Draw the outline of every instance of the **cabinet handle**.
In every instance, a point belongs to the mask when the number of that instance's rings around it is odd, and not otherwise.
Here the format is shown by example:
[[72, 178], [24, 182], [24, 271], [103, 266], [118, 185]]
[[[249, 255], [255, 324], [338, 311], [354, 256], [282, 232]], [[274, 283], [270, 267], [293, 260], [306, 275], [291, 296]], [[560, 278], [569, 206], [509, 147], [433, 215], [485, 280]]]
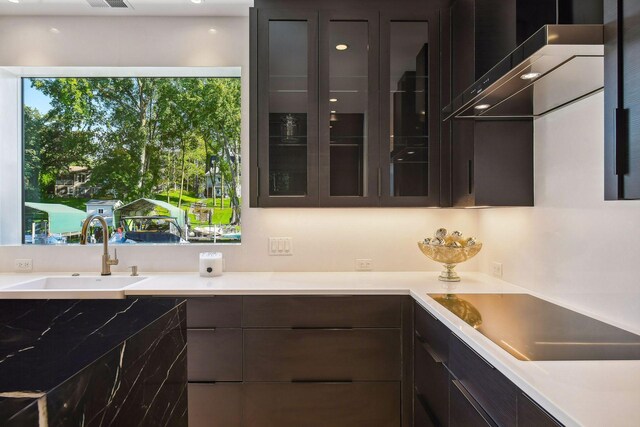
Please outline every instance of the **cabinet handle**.
[[628, 173], [628, 133], [629, 109], [623, 108], [616, 108], [615, 113], [615, 163], [616, 175], [624, 175]]
[[617, 53], [617, 68], [616, 72], [617, 86], [617, 107], [615, 111], [614, 121], [615, 125], [615, 163], [616, 175], [620, 176], [628, 173], [628, 155], [627, 151], [628, 143], [628, 121], [629, 115], [628, 109], [624, 109], [624, 97], [625, 93], [624, 82], [624, 52], [625, 48], [624, 39], [624, 25], [625, 21], [624, 4], [624, 0], [617, 0], [617, 41], [616, 45]]
[[456, 336], [452, 334], [455, 338], [457, 340], [462, 344], [482, 361], [487, 365], [493, 370], [497, 369], [482, 356], [476, 351], [472, 348], [466, 343]]
[[435, 426], [440, 427], [441, 425], [436, 416], [435, 416], [426, 399], [422, 393], [421, 394], [416, 386], [414, 391], [416, 398], [425, 411], [432, 424]]
[[542, 412], [549, 417], [554, 424], [554, 425], [561, 426], [563, 425], [558, 422], [557, 422], [553, 416], [552, 416], [543, 408], [535, 401], [529, 396], [523, 392], [519, 393], [525, 397], [528, 401]]
[[493, 427], [497, 427], [497, 425], [485, 411], [479, 403], [475, 399], [457, 379], [453, 379], [452, 383], [463, 396], [465, 399], [473, 408], [484, 421], [489, 425]]
[[257, 189], [256, 194], [257, 192], [258, 197], [260, 197], [260, 184], [261, 180], [260, 173], [260, 169], [261, 168], [257, 167]]
[[291, 382], [294, 383], [351, 383], [354, 381], [351, 379], [292, 379]]
[[472, 194], [473, 193], [474, 181], [473, 164], [473, 160], [468, 160], [468, 194]]
[[440, 364], [444, 363], [444, 360], [440, 357], [438, 355], [435, 351], [428, 343], [425, 338], [421, 336], [421, 334], [417, 331], [415, 331], [415, 335], [417, 340], [420, 342], [422, 347], [423, 347], [436, 363], [440, 363]]
[[187, 331], [206, 331], [215, 332], [217, 328], [213, 327], [209, 328], [205, 327], [189, 327], [188, 326]]
[[381, 197], [381, 170], [378, 166], [377, 173], [377, 189], [378, 197]]
[[311, 326], [293, 326], [289, 329], [296, 330], [350, 330], [354, 329], [353, 327], [331, 326], [321, 326], [317, 327]]

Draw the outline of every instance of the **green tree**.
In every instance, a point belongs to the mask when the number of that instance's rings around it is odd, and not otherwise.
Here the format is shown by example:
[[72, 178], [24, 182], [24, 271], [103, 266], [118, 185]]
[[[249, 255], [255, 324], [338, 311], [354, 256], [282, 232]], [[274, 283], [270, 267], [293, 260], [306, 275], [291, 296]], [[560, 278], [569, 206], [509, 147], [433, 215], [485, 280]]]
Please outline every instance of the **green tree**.
[[99, 187], [102, 195], [129, 201], [139, 197], [149, 197], [163, 189], [180, 188], [179, 205], [182, 201], [182, 193], [190, 187], [197, 195], [203, 183], [207, 155], [217, 153], [221, 161], [221, 169], [231, 198], [232, 214], [229, 222], [236, 224], [240, 222], [240, 200], [237, 192], [240, 170], [240, 79], [198, 78], [64, 78], [60, 79], [34, 79], [32, 85], [50, 98], [51, 109], [45, 116], [25, 108], [25, 178], [29, 192], [34, 194], [52, 186], [56, 177], [72, 164], [92, 167], [91, 185]]
[[223, 175], [227, 191], [230, 196], [230, 203], [232, 210], [229, 224], [240, 224], [241, 215], [240, 196], [237, 191], [240, 178], [240, 130], [241, 116], [240, 99], [241, 91], [239, 79], [200, 79], [189, 82], [189, 93], [197, 94], [198, 98], [197, 106], [199, 111], [198, 118], [198, 129], [202, 133], [207, 144], [208, 153], [217, 155], [220, 160], [220, 168]]
[[51, 110], [43, 116], [39, 111], [27, 106], [24, 110], [24, 166], [26, 201], [38, 201], [47, 196], [53, 194], [56, 178], [68, 172], [68, 167], [75, 164], [84, 165], [89, 163], [88, 155], [92, 150], [93, 133], [89, 130], [76, 128], [68, 119], [55, 110]]

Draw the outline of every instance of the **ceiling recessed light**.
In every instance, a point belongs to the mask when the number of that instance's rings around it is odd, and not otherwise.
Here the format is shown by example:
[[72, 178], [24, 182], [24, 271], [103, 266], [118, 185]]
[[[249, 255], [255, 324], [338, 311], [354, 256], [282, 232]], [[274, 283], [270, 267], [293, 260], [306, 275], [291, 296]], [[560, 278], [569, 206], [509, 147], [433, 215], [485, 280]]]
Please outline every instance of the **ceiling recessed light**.
[[348, 45], [346, 44], [337, 44], [335, 48], [339, 51], [344, 51], [348, 49]]
[[399, 161], [403, 161], [405, 159], [401, 158], [396, 159]]
[[330, 110], [331, 114], [335, 114], [336, 112], [336, 110], [331, 110], [331, 112]]
[[329, 101], [332, 102], [336, 102], [339, 100], [336, 98], [330, 98]]
[[534, 72], [529, 72], [531, 73], [526, 73], [522, 75], [521, 74], [521, 79], [526, 80], [532, 80], [538, 78], [541, 74], [542, 73]]
[[49, 30], [50, 33], [55, 34], [59, 34], [60, 32], [60, 30], [54, 27], [51, 27]]
[[197, 4], [201, 4], [203, 0], [191, 0], [192, 3]]
[[409, 155], [414, 154], [415, 154], [415, 151], [408, 151], [407, 154], [411, 154]]
[[207, 31], [211, 34], [216, 34], [217, 32], [218, 31], [214, 28], [211, 28]]
[[491, 105], [489, 104], [480, 104], [474, 107], [477, 110], [485, 110], [491, 107]]
[[17, 4], [18, 2], [19, 4], [19, 0], [8, 0], [9, 2]]

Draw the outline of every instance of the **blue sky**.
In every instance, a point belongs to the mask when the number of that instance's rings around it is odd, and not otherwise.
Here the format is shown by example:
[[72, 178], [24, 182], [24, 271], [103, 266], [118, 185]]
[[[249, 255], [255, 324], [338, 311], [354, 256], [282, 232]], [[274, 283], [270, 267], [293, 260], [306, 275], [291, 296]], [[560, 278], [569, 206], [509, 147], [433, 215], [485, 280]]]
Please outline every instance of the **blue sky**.
[[31, 80], [24, 78], [23, 81], [24, 90], [23, 97], [23, 101], [24, 105], [30, 107], [35, 108], [40, 111], [43, 115], [51, 109], [50, 101], [49, 97], [45, 95], [31, 86]]

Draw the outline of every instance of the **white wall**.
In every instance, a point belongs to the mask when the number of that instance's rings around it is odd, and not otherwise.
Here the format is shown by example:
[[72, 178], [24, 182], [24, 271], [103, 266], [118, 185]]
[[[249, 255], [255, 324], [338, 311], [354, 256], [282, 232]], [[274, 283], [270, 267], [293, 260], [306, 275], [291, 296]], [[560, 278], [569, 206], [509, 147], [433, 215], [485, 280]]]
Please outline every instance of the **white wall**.
[[609, 318], [640, 331], [640, 201], [604, 202], [604, 131], [603, 92], [584, 100], [535, 121], [535, 208], [494, 209], [479, 211], [479, 234], [484, 241], [483, 254], [479, 262], [481, 270], [490, 273], [492, 261], [503, 262], [505, 280]]
[[[155, 246], [118, 248], [121, 264], [113, 270], [126, 270], [127, 265], [136, 264], [143, 271], [194, 271], [197, 267], [197, 253], [206, 250], [219, 250], [225, 253], [227, 269], [237, 271], [293, 270], [298, 271], [333, 271], [354, 270], [355, 258], [372, 258], [375, 270], [439, 270], [440, 266], [426, 259], [417, 249], [416, 242], [443, 226], [474, 235], [477, 215], [474, 211], [421, 209], [250, 209], [245, 197], [242, 214], [243, 244], [234, 246]], [[120, 66], [205, 67], [242, 66], [242, 87], [243, 119], [249, 116], [248, 100], [248, 18], [140, 18], [50, 17], [0, 17], [0, 66]], [[0, 247], [0, 271], [12, 271], [14, 258], [33, 258], [34, 269], [38, 271], [96, 271], [100, 264], [100, 248], [70, 247], [24, 247]], [[293, 237], [294, 255], [290, 257], [267, 257], [268, 236]], [[242, 151], [248, 153], [248, 120], [244, 120], [242, 130]], [[243, 190], [248, 191], [249, 165], [247, 161], [243, 165]], [[475, 259], [459, 269], [475, 269]], [[52, 27], [59, 29], [58, 35], [48, 31]], [[216, 28], [217, 34], [210, 34], [208, 28]], [[91, 252], [91, 257], [80, 256]]]
[[21, 138], [20, 99], [21, 93], [19, 81], [12, 75], [0, 69], [0, 147], [2, 155], [0, 155], [0, 242], [7, 241], [15, 241], [20, 239], [20, 227], [16, 227], [16, 223], [21, 217], [22, 210], [20, 204], [15, 203], [16, 197], [21, 190], [21, 178], [20, 173], [21, 153], [20, 142]]

